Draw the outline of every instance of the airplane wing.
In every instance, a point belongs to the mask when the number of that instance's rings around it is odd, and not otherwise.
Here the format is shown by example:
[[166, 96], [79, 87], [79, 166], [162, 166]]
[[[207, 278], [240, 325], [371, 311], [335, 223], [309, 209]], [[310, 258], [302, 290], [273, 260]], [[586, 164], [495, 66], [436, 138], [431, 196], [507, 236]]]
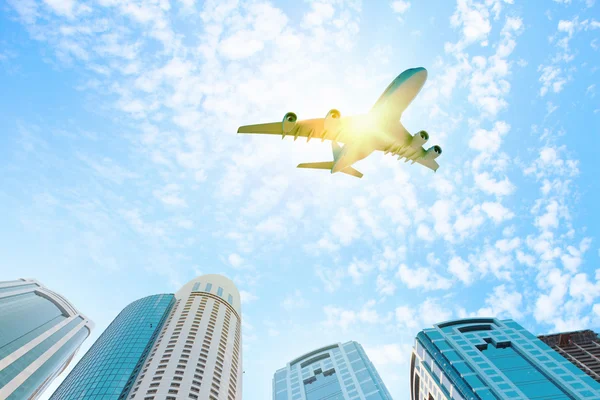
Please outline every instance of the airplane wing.
[[306, 137], [307, 141], [311, 139], [332, 140], [339, 142], [344, 143], [344, 128], [348, 123], [351, 117], [344, 117], [339, 119], [339, 125], [333, 130], [325, 131], [325, 118], [320, 118], [297, 121], [288, 133], [284, 133], [282, 122], [276, 122], [242, 126], [238, 128], [237, 133], [246, 134], [264, 134], [281, 135], [283, 139], [286, 136], [293, 136], [295, 141], [299, 137]]
[[[404, 159], [405, 162], [412, 161], [412, 163], [418, 163], [434, 171], [435, 172], [439, 168], [439, 164], [434, 160], [443, 152], [439, 146], [433, 146], [427, 150], [422, 147], [422, 145], [413, 143], [414, 138], [409, 135], [405, 138], [403, 134], [401, 138], [394, 141], [382, 142], [380, 146], [376, 149], [388, 154], [398, 156], [398, 160]], [[414, 136], [418, 138], [419, 133]]]
[[439, 167], [439, 164], [434, 160], [432, 160], [420, 158], [416, 160], [416, 162], [427, 167], [435, 172], [436, 172]]

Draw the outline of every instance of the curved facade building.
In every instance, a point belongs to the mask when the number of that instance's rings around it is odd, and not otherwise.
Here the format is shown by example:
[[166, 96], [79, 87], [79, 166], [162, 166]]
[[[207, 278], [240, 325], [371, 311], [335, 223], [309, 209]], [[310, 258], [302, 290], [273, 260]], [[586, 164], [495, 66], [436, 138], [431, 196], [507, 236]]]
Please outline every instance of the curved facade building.
[[76, 400], [81, 399], [122, 400], [127, 398], [135, 380], [175, 302], [174, 294], [161, 294], [146, 297], [133, 302], [123, 309], [83, 357], [51, 397], [51, 400]]
[[241, 307], [240, 295], [232, 281], [220, 275], [205, 275], [188, 282], [175, 295], [176, 302], [154, 345], [148, 358], [128, 398], [143, 400], [176, 400], [180, 399], [221, 400], [238, 400], [242, 398]]
[[391, 400], [392, 398], [376, 370], [368, 358], [361, 345], [353, 341], [343, 344], [339, 343], [318, 349], [292, 360], [286, 367], [276, 371], [273, 380], [273, 400]]
[[84, 340], [89, 336], [93, 323], [73, 307], [65, 298], [43, 286], [35, 280], [22, 279], [14, 281], [0, 282], [0, 399], [17, 400], [37, 398], [53, 379], [65, 369]]
[[411, 400], [467, 399], [471, 400], [532, 399], [571, 400], [575, 399], [600, 400], [600, 385], [559, 354], [514, 321], [491, 318], [474, 318], [440, 323], [417, 334], [410, 365]]

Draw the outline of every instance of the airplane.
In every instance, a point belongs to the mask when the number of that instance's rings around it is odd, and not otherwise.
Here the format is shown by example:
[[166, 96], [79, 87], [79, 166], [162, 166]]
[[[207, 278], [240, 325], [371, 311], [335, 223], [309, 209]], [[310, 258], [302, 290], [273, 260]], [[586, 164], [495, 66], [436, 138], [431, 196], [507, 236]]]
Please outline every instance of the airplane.
[[428, 132], [421, 130], [412, 136], [399, 121], [403, 112], [423, 87], [427, 77], [427, 69], [420, 67], [406, 70], [393, 80], [377, 101], [369, 113], [355, 116], [343, 117], [337, 109], [330, 110], [324, 118], [298, 120], [296, 113], [287, 112], [281, 122], [266, 123], [239, 127], [237, 134], [266, 134], [281, 135], [283, 140], [286, 136], [293, 136], [295, 141], [298, 137], [306, 137], [308, 143], [311, 139], [332, 140], [333, 161], [306, 163], [299, 164], [296, 168], [306, 168], [330, 170], [331, 174], [341, 172], [361, 179], [363, 174], [352, 167], [354, 163], [365, 158], [375, 151], [380, 151], [398, 156], [398, 160], [405, 158], [405, 162], [419, 163], [435, 172], [439, 167], [435, 159], [442, 154], [441, 146], [435, 145], [426, 150], [421, 146], [429, 140]]

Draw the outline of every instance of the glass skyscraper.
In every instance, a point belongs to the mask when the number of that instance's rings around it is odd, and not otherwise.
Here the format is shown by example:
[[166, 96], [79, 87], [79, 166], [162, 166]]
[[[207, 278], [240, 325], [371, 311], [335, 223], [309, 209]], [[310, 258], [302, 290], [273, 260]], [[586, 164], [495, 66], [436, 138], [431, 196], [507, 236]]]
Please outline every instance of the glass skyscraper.
[[600, 400], [600, 385], [557, 352], [512, 320], [500, 320], [492, 318], [472, 318], [441, 323], [422, 331], [417, 336], [410, 363], [410, 387], [412, 400], [466, 399], [470, 400], [533, 399], [571, 400], [576, 399]]
[[160, 294], [146, 297], [133, 302], [124, 308], [87, 352], [51, 397], [51, 400], [74, 400], [78, 399], [95, 400], [125, 400], [134, 382], [175, 301], [174, 294]]
[[368, 358], [361, 345], [353, 341], [342, 344], [340, 343], [314, 350], [291, 361], [286, 367], [276, 371], [273, 380], [273, 400], [388, 400], [392, 399], [376, 370]]
[[36, 399], [56, 376], [65, 369], [84, 340], [89, 336], [93, 323], [79, 312], [63, 297], [45, 287], [35, 280], [21, 279], [22, 280], [0, 282], [0, 399], [13, 400]]

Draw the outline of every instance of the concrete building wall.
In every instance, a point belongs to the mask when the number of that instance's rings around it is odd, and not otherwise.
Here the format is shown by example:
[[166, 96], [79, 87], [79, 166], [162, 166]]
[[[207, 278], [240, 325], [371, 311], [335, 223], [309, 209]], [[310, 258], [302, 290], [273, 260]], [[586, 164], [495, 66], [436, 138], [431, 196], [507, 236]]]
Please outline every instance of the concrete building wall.
[[220, 275], [205, 275], [194, 279], [185, 285], [175, 294], [176, 302], [166, 323], [147, 360], [129, 397], [131, 399], [156, 400], [200, 399], [205, 400], [241, 400], [242, 392], [241, 302], [239, 293], [232, 281]]

